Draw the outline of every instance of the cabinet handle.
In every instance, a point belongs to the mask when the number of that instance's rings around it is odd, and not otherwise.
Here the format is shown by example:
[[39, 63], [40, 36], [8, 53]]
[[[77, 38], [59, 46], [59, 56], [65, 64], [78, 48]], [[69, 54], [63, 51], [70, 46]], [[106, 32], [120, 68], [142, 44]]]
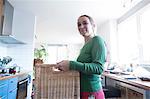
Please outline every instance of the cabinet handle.
[[28, 81], [28, 79], [26, 79], [24, 80], [19, 82], [19, 84], [20, 84], [24, 83]]
[[14, 92], [12, 91], [8, 92], [10, 93]]
[[[4, 84], [0, 86], [0, 88], [7, 86], [7, 84]], [[1, 97], [1, 96], [0, 95], [0, 97]]]
[[12, 83], [13, 83], [13, 81], [9, 82]]

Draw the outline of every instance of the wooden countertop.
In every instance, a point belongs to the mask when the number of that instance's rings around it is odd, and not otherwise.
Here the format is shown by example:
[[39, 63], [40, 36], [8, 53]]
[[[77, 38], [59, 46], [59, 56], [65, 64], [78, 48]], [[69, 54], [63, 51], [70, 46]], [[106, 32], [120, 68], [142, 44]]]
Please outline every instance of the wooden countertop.
[[16, 77], [19, 76], [29, 73], [30, 72], [21, 72], [19, 73], [9, 75], [11, 76], [6, 76], [0, 77], [0, 80], [3, 80]]
[[129, 84], [134, 86], [139, 87], [145, 90], [150, 90], [150, 81], [143, 81], [137, 78], [135, 79], [126, 79], [121, 75], [117, 74], [113, 74], [105, 72], [104, 71], [103, 76], [105, 76], [112, 79], [122, 82]]

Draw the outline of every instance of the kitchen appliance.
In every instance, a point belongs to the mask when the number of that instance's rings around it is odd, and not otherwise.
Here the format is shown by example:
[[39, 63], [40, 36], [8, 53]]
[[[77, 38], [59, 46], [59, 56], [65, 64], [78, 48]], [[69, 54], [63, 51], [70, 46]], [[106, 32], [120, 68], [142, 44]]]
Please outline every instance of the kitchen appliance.
[[13, 18], [14, 9], [12, 5], [7, 1], [9, 0], [0, 0], [0, 42], [6, 44], [24, 44], [24, 43], [16, 39], [12, 32], [12, 28]]
[[26, 99], [27, 95], [28, 84], [29, 80], [29, 75], [27, 74], [25, 74], [18, 77], [17, 93], [17, 98], [15, 99]]

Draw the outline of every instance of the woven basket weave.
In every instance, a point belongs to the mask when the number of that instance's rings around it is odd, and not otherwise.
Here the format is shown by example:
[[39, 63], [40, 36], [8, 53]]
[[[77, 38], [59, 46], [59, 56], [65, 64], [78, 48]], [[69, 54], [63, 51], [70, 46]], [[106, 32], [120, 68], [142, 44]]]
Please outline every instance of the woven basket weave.
[[46, 64], [42, 64], [40, 65], [36, 65], [35, 68], [35, 84], [36, 90], [35, 95], [35, 99], [78, 99], [80, 98], [80, 94], [79, 73], [74, 71], [63, 72], [61, 71], [54, 71], [53, 68], [54, 65]]

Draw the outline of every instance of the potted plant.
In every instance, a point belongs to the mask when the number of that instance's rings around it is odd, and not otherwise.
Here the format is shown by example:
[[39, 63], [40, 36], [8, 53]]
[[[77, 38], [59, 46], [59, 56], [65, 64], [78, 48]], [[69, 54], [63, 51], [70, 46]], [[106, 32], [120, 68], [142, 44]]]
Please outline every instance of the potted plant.
[[42, 45], [41, 44], [40, 48], [35, 48], [34, 51], [34, 65], [39, 64], [43, 64], [43, 63], [45, 60], [48, 54], [44, 46]]

